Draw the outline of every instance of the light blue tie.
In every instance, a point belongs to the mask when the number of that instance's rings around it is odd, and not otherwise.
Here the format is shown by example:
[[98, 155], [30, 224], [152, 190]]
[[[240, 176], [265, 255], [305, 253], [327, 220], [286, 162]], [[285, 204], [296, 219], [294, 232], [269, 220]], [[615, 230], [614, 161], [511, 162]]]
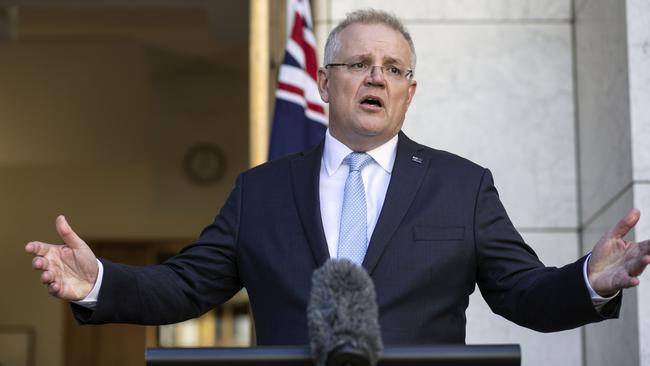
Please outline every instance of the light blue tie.
[[363, 181], [361, 175], [361, 169], [372, 161], [372, 157], [364, 153], [353, 152], [348, 155], [345, 160], [349, 166], [349, 174], [345, 184], [340, 226], [338, 246], [338, 258], [345, 258], [349, 259], [358, 265], [362, 264], [367, 248], [367, 215], [366, 200]]

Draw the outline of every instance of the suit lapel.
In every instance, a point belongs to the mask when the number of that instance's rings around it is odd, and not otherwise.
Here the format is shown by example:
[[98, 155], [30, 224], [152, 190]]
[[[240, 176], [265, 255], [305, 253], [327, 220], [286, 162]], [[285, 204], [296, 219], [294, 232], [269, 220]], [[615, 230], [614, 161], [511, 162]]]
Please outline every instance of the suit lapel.
[[370, 241], [363, 265], [369, 273], [372, 273], [389, 241], [402, 220], [415, 197], [427, 170], [429, 163], [419, 152], [424, 148], [409, 139], [400, 131], [395, 163], [392, 171], [391, 178], [382, 209]]
[[320, 167], [324, 144], [322, 141], [318, 146], [308, 151], [304, 152], [298, 157], [291, 161], [291, 168], [294, 197], [302, 225], [307, 237], [308, 242], [317, 265], [321, 266], [329, 257], [327, 246], [320, 213], [319, 184]]

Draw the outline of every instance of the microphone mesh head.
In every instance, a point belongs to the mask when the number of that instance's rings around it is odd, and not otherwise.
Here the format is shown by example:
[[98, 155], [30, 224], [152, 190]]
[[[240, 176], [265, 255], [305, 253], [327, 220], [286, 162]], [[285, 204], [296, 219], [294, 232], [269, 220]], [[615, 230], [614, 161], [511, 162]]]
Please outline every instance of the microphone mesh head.
[[378, 320], [378, 310], [374, 285], [366, 270], [346, 259], [330, 259], [320, 268], [313, 272], [311, 296], [307, 312], [311, 351], [316, 365], [324, 366], [329, 353], [343, 345], [351, 346], [366, 354], [371, 365], [375, 365], [383, 348]]

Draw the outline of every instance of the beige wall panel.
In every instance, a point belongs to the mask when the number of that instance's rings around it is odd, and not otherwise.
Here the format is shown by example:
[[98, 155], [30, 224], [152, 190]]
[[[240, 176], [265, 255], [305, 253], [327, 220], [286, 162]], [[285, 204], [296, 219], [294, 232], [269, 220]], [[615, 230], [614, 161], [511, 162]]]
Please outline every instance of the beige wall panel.
[[[152, 58], [159, 62], [163, 56], [131, 43], [108, 42], [103, 44], [67, 43], [57, 44], [0, 45], [0, 206], [0, 267], [13, 275], [0, 277], [0, 286], [10, 298], [20, 300], [0, 302], [0, 324], [25, 324], [36, 328], [36, 364], [59, 366], [62, 360], [64, 304], [48, 296], [45, 288], [38, 283], [38, 274], [30, 269], [30, 259], [22, 249], [29, 240], [59, 242], [54, 226], [55, 215], [64, 213], [79, 234], [92, 244], [93, 240], [141, 241], [172, 240], [191, 241], [212, 220], [233, 186], [236, 174], [247, 167], [247, 96], [246, 76], [230, 70], [222, 71], [215, 66], [200, 66], [189, 70], [153, 72]], [[189, 147], [202, 142], [212, 142], [222, 149], [226, 159], [226, 173], [214, 186], [197, 186], [188, 180], [182, 169], [183, 157]]]

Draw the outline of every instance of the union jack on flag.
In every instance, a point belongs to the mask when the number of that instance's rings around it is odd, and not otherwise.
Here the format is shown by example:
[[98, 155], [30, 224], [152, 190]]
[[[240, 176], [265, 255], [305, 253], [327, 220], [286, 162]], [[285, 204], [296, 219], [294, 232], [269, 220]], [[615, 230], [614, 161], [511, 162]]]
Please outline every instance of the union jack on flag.
[[327, 125], [327, 118], [325, 110], [325, 104], [320, 98], [317, 85], [317, 75], [318, 65], [316, 53], [316, 42], [313, 29], [309, 0], [288, 0], [289, 16], [291, 31], [287, 40], [283, 63], [280, 67], [269, 153], [269, 160], [306, 149], [320, 142], [324, 135]]

